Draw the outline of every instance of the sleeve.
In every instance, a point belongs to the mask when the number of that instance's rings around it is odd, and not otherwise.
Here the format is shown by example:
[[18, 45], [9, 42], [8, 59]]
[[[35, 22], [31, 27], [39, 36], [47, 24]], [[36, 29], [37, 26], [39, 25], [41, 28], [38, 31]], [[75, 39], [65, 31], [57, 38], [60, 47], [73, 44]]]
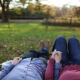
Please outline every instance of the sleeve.
[[60, 63], [55, 63], [54, 74], [55, 72], [54, 77], [55, 78], [53, 79], [58, 80], [60, 72], [60, 70], [62, 66]]
[[48, 65], [46, 69], [45, 76], [45, 80], [54, 80], [54, 75], [53, 77], [54, 73], [54, 59], [50, 59]]
[[4, 77], [13, 69], [14, 65], [12, 64], [9, 65], [9, 66], [3, 69], [0, 73], [0, 80]]

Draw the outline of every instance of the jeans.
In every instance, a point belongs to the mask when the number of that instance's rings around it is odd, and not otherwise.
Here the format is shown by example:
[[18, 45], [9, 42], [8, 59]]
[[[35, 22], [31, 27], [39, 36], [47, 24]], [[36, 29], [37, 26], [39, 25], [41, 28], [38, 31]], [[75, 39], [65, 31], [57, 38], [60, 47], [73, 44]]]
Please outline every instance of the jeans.
[[61, 36], [57, 38], [53, 46], [52, 50], [53, 52], [56, 48], [57, 51], [61, 51], [62, 53], [62, 62], [61, 60], [62, 65], [67, 65], [68, 63], [69, 58], [68, 60], [68, 58], [67, 45], [65, 38], [62, 36]]
[[69, 39], [68, 44], [69, 54], [69, 58], [71, 62], [71, 64], [75, 64], [80, 65], [80, 44], [78, 40], [74, 37], [73, 37]]
[[42, 49], [44, 50], [37, 51], [33, 50], [29, 51], [30, 52], [26, 54], [24, 55], [23, 55], [22, 59], [29, 58], [31, 57], [32, 59], [35, 58], [44, 57], [42, 58], [48, 59], [48, 55], [49, 57], [48, 53], [48, 49], [46, 48]]
[[80, 65], [80, 45], [78, 40], [74, 37], [70, 38], [68, 42], [68, 46], [67, 47], [67, 43], [64, 37], [62, 36], [61, 36], [57, 38], [53, 46], [52, 50], [53, 52], [55, 48], [57, 51], [61, 51], [62, 53], [62, 61], [61, 62], [64, 67], [64, 65], [68, 65], [75, 64]]

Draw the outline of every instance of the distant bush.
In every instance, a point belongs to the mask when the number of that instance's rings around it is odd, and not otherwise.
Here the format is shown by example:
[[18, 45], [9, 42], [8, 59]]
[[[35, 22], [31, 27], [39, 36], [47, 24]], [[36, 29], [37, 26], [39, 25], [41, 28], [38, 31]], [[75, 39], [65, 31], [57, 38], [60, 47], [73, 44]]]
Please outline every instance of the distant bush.
[[47, 22], [45, 18], [42, 23], [45, 24], [47, 23], [49, 25], [53, 25], [66, 26], [79, 26], [80, 28], [80, 21], [79, 23], [80, 19], [80, 18], [56, 18], [52, 19], [48, 19]]

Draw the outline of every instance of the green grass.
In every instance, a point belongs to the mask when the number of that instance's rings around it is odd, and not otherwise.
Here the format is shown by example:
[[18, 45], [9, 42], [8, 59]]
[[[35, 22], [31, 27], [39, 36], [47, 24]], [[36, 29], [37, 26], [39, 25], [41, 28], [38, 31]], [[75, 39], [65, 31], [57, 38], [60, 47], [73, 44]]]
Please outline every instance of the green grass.
[[16, 56], [20, 56], [26, 53], [31, 49], [39, 50], [39, 42], [40, 40], [44, 40], [45, 41], [50, 40], [52, 44], [53, 44], [57, 37], [62, 35], [63, 36], [66, 38], [67, 41], [70, 37], [74, 36], [78, 38], [80, 41], [80, 28], [76, 27], [67, 27], [53, 26], [49, 26], [48, 31], [46, 31], [46, 29], [45, 25], [34, 23], [12, 23], [11, 22], [10, 27], [9, 29], [7, 24], [0, 24], [0, 63], [5, 61], [11, 59]]

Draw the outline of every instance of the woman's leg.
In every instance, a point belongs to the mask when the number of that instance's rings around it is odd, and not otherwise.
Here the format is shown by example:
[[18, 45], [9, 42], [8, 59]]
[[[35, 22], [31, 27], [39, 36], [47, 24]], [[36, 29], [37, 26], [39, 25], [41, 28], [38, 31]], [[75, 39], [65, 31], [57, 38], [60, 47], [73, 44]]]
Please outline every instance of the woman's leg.
[[80, 65], [80, 45], [78, 40], [74, 37], [70, 38], [68, 42], [69, 53], [70, 61], [71, 59], [71, 64], [76, 64]]
[[62, 59], [61, 63], [64, 65], [67, 65], [68, 63], [68, 58], [67, 45], [65, 38], [62, 36], [61, 36], [57, 38], [53, 47], [52, 51], [54, 51], [56, 48], [57, 51], [61, 51], [62, 53]]

